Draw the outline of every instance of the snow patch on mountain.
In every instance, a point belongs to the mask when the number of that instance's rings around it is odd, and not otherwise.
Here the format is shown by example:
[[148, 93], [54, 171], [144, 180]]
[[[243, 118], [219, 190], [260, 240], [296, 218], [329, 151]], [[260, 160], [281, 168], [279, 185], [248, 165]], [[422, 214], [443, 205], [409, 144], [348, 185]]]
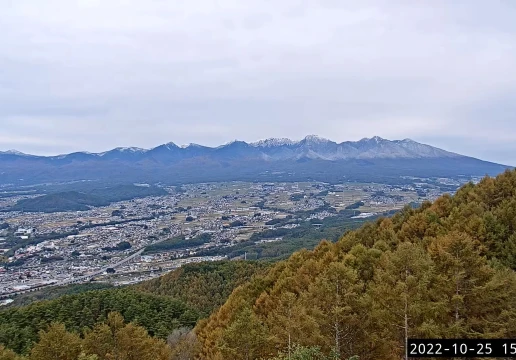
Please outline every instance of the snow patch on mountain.
[[256, 142], [250, 143], [251, 146], [258, 147], [266, 147], [268, 148], [273, 147], [288, 146], [297, 143], [287, 138], [269, 138], [267, 139], [261, 140]]
[[235, 139], [235, 140], [230, 141], [222, 145], [216, 147], [215, 149], [219, 149], [227, 147], [239, 142], [241, 141]]
[[323, 138], [317, 135], [308, 135], [300, 142], [302, 142], [314, 144], [320, 144], [324, 143], [331, 142], [331, 141], [325, 138]]
[[162, 145], [169, 150], [171, 150], [179, 147], [173, 142], [169, 142], [165, 144]]
[[142, 148], [134, 147], [117, 147], [119, 148], [115, 148], [114, 150], [122, 152], [128, 152], [132, 153], [141, 152], [145, 152], [149, 150], [147, 150]]

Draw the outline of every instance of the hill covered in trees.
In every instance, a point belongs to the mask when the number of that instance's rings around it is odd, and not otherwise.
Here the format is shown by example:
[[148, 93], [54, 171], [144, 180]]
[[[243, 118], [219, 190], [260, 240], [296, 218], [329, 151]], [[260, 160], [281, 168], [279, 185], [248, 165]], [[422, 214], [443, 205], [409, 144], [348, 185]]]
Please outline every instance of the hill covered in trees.
[[105, 206], [118, 201], [131, 200], [129, 199], [151, 196], [159, 196], [166, 195], [167, 191], [162, 188], [131, 185], [119, 185], [114, 186], [92, 189], [85, 191], [67, 191], [57, 192], [31, 198], [19, 200], [16, 204], [5, 210], [10, 211], [41, 212], [85, 211], [94, 206]]
[[466, 185], [453, 196], [445, 195], [433, 203], [424, 203], [420, 209], [406, 208], [392, 218], [379, 219], [343, 236], [335, 243], [324, 241], [313, 251], [300, 251], [276, 265], [265, 274], [236, 289], [225, 304], [207, 320], [199, 323], [196, 330], [201, 347], [199, 357], [203, 359], [252, 359], [269, 358], [298, 349], [319, 349], [323, 355], [342, 360], [357, 355], [362, 359], [399, 359], [403, 357], [405, 337], [422, 338], [514, 338], [516, 334], [516, 225], [516, 172], [509, 171], [494, 178], [485, 178], [477, 185]]
[[[86, 328], [80, 336], [79, 333], [67, 331], [63, 323], [51, 323], [47, 329], [39, 331], [39, 340], [31, 350], [28, 359], [33, 360], [97, 360], [101, 359], [136, 360], [169, 360], [171, 356], [171, 350], [164, 340], [149, 336], [144, 328], [133, 323], [126, 324], [123, 317], [118, 312], [110, 312], [105, 320], [96, 324], [92, 329]], [[0, 360], [22, 360], [28, 358], [19, 355], [0, 344]]]
[[100, 206], [109, 204], [109, 203], [100, 198], [88, 194], [72, 191], [39, 196], [34, 198], [18, 200], [16, 204], [9, 208], [9, 211], [41, 212], [53, 212], [76, 211], [85, 211], [96, 205]]
[[29, 353], [34, 344], [40, 340], [40, 332], [45, 330], [53, 323], [62, 323], [67, 330], [79, 334], [84, 334], [84, 328], [92, 329], [100, 323], [106, 321], [110, 312], [119, 312], [127, 322], [132, 322], [143, 327], [150, 335], [164, 339], [175, 329], [184, 326], [193, 326], [198, 318], [197, 312], [186, 305], [181, 301], [172, 298], [133, 291], [126, 289], [105, 290], [91, 291], [79, 294], [62, 296], [56, 300], [36, 302], [27, 306], [10, 309], [0, 312], [0, 344], [21, 354]]
[[256, 274], [265, 272], [271, 265], [270, 263], [254, 261], [218, 261], [193, 264], [188, 264], [176, 270], [161, 277], [136, 285], [135, 289], [153, 294], [173, 297], [182, 301], [202, 315], [206, 317], [214, 310], [223, 304], [235, 288], [248, 281]]

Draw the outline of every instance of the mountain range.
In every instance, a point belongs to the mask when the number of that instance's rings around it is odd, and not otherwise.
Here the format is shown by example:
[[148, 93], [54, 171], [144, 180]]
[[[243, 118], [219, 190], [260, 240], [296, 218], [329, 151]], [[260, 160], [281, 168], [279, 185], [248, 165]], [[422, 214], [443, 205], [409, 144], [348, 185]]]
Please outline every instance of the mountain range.
[[[179, 146], [172, 142], [149, 149], [144, 149], [136, 147], [119, 147], [102, 153], [78, 152], [44, 158], [55, 163], [61, 163], [76, 160], [141, 160], [147, 158], [157, 160], [171, 161], [199, 156], [224, 157], [230, 156], [259, 158], [266, 160], [285, 160], [306, 158], [328, 160], [362, 159], [381, 158], [423, 158], [456, 157], [460, 155], [442, 150], [428, 145], [421, 144], [409, 139], [390, 141], [379, 137], [367, 138], [355, 142], [349, 141], [338, 143], [314, 135], [310, 135], [299, 141], [294, 141], [284, 138], [271, 138], [252, 143], [248, 143], [236, 140], [227, 144], [213, 148], [195, 144]], [[27, 154], [14, 150], [0, 152], [0, 159], [8, 157], [29, 157], [34, 159], [42, 157]]]
[[149, 149], [133, 147], [117, 148], [102, 153], [78, 152], [54, 156], [40, 156], [25, 154], [15, 150], [0, 152], [0, 183], [29, 183], [82, 180], [147, 181], [168, 183], [240, 180], [302, 180], [339, 181], [345, 178], [349, 180], [374, 180], [378, 177], [423, 176], [495, 175], [503, 171], [507, 166], [487, 162], [450, 152], [408, 139], [391, 141], [377, 136], [356, 141], [347, 141], [339, 143], [310, 134], [300, 141], [272, 138], [252, 143], [237, 140], [217, 147], [210, 147], [194, 144], [179, 146], [171, 142]]

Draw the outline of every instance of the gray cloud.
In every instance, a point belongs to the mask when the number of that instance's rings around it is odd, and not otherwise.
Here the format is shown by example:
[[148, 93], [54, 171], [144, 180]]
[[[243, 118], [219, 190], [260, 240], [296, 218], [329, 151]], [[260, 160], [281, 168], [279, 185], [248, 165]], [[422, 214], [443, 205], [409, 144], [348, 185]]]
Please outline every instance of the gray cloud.
[[30, 153], [53, 154], [80, 150], [101, 151], [117, 146], [151, 147], [168, 141], [217, 145], [237, 138], [250, 141], [272, 136], [298, 139], [311, 132], [338, 141], [351, 140], [378, 135], [389, 138], [411, 138], [440, 146], [446, 149], [493, 161], [515, 164], [516, 120], [516, 73], [513, 68], [516, 61], [516, 7], [512, 1], [429, 1], [382, 0], [346, 1], [324, 0], [241, 1], [233, 0], [175, 2], [155, 0], [144, 1], [56, 0], [3, 0], [0, 20], [0, 150], [13, 148]]

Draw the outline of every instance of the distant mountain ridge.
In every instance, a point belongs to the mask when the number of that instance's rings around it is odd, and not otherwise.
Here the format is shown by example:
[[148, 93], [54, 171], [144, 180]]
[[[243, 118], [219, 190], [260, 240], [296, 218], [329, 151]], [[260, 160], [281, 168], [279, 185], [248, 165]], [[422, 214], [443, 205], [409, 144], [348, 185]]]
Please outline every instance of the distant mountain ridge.
[[439, 177], [495, 175], [505, 170], [507, 166], [487, 162], [447, 151], [408, 139], [391, 141], [377, 136], [356, 141], [335, 142], [315, 135], [310, 135], [298, 141], [282, 138], [271, 138], [249, 143], [237, 140], [215, 147], [193, 144], [179, 146], [171, 142], [148, 149], [133, 147], [119, 147], [99, 153], [79, 152], [54, 156], [38, 156], [21, 153], [15, 150], [0, 152], [0, 184], [27, 184], [45, 182], [88, 180], [132, 181], [174, 183], [222, 181], [290, 181], [313, 180], [330, 182], [347, 181], [378, 181], [406, 176]]
[[241, 152], [241, 155], [258, 157], [268, 160], [277, 160], [298, 159], [304, 157], [315, 159], [330, 160], [389, 158], [404, 158], [408, 159], [450, 157], [460, 157], [460, 155], [408, 139], [391, 141], [377, 136], [356, 141], [347, 141], [339, 143], [314, 135], [308, 135], [303, 140], [295, 141], [285, 138], [270, 138], [250, 143], [236, 140], [217, 147], [209, 147], [192, 143], [185, 146], [179, 146], [172, 142], [149, 149], [134, 147], [118, 147], [108, 151], [98, 153], [80, 152], [47, 157], [25, 154], [15, 150], [0, 152], [0, 156], [4, 155], [45, 158], [52, 160], [60, 160], [82, 158], [114, 159], [112, 158], [126, 159], [151, 158], [156, 154], [158, 160], [167, 152], [172, 157], [205, 156], [216, 156], [220, 153], [230, 151]]

